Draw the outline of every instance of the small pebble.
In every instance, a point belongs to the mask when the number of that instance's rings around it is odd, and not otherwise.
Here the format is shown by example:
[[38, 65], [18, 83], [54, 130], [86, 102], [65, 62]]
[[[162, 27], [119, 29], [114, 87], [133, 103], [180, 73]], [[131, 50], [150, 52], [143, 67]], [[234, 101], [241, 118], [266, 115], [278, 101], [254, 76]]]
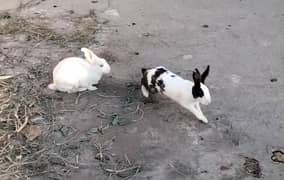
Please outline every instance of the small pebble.
[[98, 3], [98, 1], [97, 0], [93, 0], [93, 1], [90, 2], [92, 3]]
[[152, 36], [152, 34], [148, 32], [141, 34], [146, 37]]
[[206, 24], [205, 24], [201, 26], [204, 28], [208, 28], [210, 26]]
[[119, 17], [120, 16], [119, 12], [115, 9], [108, 9], [110, 10], [106, 10], [105, 13], [106, 15], [115, 17]]
[[139, 55], [141, 53], [137, 52], [134, 52], [135, 55]]
[[132, 24], [133, 26], [137, 24], [135, 23], [134, 21]]
[[57, 5], [53, 5], [54, 8], [59, 7]]
[[186, 54], [188, 55], [183, 55], [183, 59], [185, 60], [189, 60], [193, 58], [194, 57], [190, 54]]
[[202, 170], [204, 171], [199, 172], [203, 174], [204, 173], [208, 173], [208, 171], [206, 170]]
[[276, 78], [271, 78], [270, 81], [273, 82], [277, 82], [279, 80]]

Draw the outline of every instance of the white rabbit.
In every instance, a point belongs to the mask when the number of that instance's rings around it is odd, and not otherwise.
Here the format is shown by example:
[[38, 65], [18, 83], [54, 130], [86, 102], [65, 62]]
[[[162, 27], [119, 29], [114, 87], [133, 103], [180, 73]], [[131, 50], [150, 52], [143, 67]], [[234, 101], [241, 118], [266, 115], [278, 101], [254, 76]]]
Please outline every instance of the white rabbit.
[[193, 73], [193, 78], [194, 82], [184, 79], [176, 74], [175, 74], [164, 67], [160, 66], [155, 68], [148, 69], [142, 68], [142, 72], [143, 76], [141, 80], [141, 90], [143, 95], [147, 98], [151, 98], [151, 95], [159, 92], [160, 93], [165, 95], [169, 98], [175, 101], [185, 108], [189, 110], [199, 119], [205, 123], [209, 123], [207, 119], [202, 112], [200, 107], [200, 103], [206, 105], [211, 104], [211, 98], [210, 93], [208, 87], [204, 83], [205, 80], [209, 73], [209, 64], [205, 70], [201, 75], [197, 68]]
[[53, 71], [53, 83], [49, 84], [48, 87], [49, 89], [61, 91], [70, 93], [88, 90], [92, 91], [98, 89], [94, 85], [98, 83], [101, 78], [103, 74], [108, 74], [111, 70], [110, 65], [106, 61], [106, 60], [97, 56], [90, 50], [86, 48], [81, 48], [81, 51], [84, 53], [85, 59], [78, 57], [72, 57], [66, 58], [59, 62], [56, 66]]

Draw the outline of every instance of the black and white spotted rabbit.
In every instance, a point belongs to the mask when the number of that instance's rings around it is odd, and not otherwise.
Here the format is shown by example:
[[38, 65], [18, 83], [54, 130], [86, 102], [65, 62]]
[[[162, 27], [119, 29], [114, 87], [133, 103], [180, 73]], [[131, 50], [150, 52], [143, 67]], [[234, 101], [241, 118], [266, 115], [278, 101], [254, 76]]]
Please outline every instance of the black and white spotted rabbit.
[[211, 104], [211, 98], [210, 93], [208, 87], [204, 83], [205, 80], [209, 73], [210, 66], [208, 65], [205, 71], [201, 75], [198, 69], [195, 69], [192, 75], [194, 82], [184, 79], [178, 75], [170, 71], [166, 68], [162, 66], [157, 67], [148, 69], [143, 68], [141, 69], [143, 76], [141, 80], [141, 90], [144, 97], [149, 98], [152, 94], [159, 93], [164, 95], [178, 103], [185, 108], [192, 112], [197, 118], [205, 123], [208, 123], [208, 121], [201, 110], [200, 103], [206, 105]]

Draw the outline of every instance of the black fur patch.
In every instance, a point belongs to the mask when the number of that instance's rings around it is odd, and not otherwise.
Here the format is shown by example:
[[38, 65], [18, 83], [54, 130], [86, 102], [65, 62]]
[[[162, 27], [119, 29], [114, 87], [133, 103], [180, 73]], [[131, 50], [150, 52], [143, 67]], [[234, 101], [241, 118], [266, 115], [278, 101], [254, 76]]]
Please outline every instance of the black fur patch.
[[160, 76], [162, 74], [166, 72], [167, 72], [167, 70], [163, 68], [158, 68], [154, 74], [151, 78], [151, 80], [150, 84], [148, 84], [147, 75], [148, 74], [147, 69], [143, 68], [142, 67], [141, 71], [143, 75], [142, 79], [141, 80], [141, 85], [143, 85], [146, 89], [147, 90], [148, 90], [150, 94], [154, 94], [158, 92], [158, 89], [156, 88], [157, 84], [160, 88], [162, 92], [165, 90], [165, 85], [163, 81], [161, 80], [157, 81], [157, 80]]
[[199, 97], [202, 98], [204, 95], [203, 90], [199, 87], [195, 85], [192, 87], [192, 94], [195, 99]]
[[165, 85], [163, 81], [164, 80], [158, 80], [157, 84], [160, 88], [161, 92], [164, 92], [165, 90]]
[[145, 74], [147, 70], [146, 68], [142, 68], [141, 71], [144, 76], [144, 72]]
[[161, 76], [159, 75], [161, 75], [166, 72], [167, 72], [167, 70], [163, 68], [158, 68], [155, 73], [151, 78], [151, 87], [155, 89], [155, 92], [159, 92], [158, 91], [156, 88], [157, 79]]

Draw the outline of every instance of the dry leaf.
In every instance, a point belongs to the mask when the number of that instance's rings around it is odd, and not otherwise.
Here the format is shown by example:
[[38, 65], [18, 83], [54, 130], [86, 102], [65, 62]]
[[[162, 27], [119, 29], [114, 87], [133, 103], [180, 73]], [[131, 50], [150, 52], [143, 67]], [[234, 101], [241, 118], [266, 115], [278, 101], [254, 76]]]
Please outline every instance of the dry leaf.
[[278, 150], [276, 151], [271, 152], [274, 154], [271, 156], [271, 159], [275, 162], [284, 163], [284, 153], [282, 151]]
[[32, 125], [30, 125], [26, 127], [22, 132], [24, 135], [28, 140], [32, 141], [36, 138], [40, 136], [42, 133], [41, 128], [38, 126]]
[[250, 175], [256, 178], [260, 178], [262, 174], [260, 164], [259, 166], [259, 161], [253, 158], [246, 157], [245, 163], [243, 165], [246, 172]]

